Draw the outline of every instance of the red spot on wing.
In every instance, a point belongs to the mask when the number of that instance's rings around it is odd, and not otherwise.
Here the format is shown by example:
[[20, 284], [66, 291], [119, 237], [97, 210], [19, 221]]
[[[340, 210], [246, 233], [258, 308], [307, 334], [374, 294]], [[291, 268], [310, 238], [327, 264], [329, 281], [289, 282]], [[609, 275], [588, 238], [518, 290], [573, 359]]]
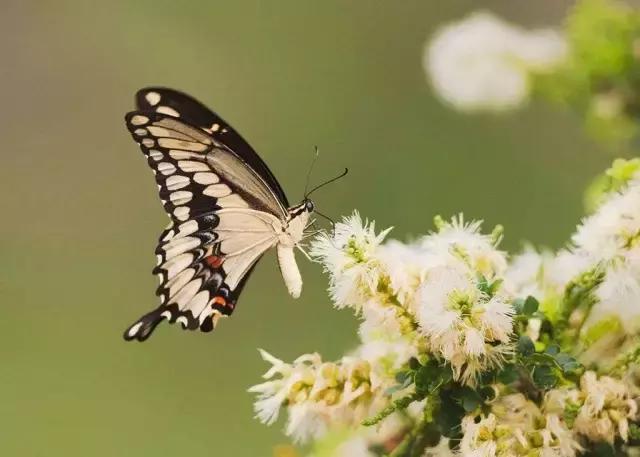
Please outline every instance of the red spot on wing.
[[209, 256], [204, 259], [208, 265], [212, 268], [216, 269], [220, 267], [224, 261], [224, 257], [215, 255], [210, 255], [212, 256]]
[[213, 300], [213, 304], [215, 305], [215, 304], [219, 305], [223, 307], [226, 307], [227, 305], [226, 299], [220, 296], [215, 296]]

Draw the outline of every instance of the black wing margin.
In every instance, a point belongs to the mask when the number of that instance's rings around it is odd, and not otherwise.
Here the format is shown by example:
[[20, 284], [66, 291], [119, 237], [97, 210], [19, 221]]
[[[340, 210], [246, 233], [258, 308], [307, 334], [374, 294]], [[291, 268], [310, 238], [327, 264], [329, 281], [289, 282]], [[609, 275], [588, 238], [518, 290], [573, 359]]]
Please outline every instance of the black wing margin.
[[217, 141], [223, 144], [249, 164], [269, 186], [282, 203], [284, 208], [289, 207], [289, 203], [285, 194], [276, 178], [266, 164], [242, 136], [236, 131], [223, 119], [200, 102], [186, 94], [172, 89], [160, 87], [148, 87], [138, 91], [136, 95], [136, 105], [139, 110], [145, 112], [157, 112], [181, 118], [187, 123], [203, 129]]

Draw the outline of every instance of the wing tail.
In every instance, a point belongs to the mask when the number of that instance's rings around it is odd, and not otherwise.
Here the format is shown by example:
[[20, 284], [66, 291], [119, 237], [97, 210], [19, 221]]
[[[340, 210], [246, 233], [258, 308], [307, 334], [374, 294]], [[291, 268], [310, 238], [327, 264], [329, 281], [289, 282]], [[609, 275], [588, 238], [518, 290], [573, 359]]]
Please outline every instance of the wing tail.
[[163, 313], [166, 308], [165, 306], [159, 306], [158, 308], [144, 315], [130, 326], [123, 334], [124, 339], [127, 341], [137, 340], [141, 342], [146, 340], [153, 332], [159, 323], [167, 317]]

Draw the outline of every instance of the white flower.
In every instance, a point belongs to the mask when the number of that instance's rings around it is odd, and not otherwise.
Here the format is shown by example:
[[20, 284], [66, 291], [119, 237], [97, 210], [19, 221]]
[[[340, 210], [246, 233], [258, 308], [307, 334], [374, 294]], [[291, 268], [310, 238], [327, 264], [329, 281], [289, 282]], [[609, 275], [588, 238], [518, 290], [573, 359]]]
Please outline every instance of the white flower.
[[357, 210], [353, 215], [336, 224], [334, 235], [321, 234], [312, 242], [310, 254], [319, 260], [330, 275], [330, 293], [337, 308], [348, 306], [360, 307], [363, 301], [375, 292], [380, 274], [380, 268], [375, 256], [376, 250], [390, 230], [390, 228], [378, 234], [375, 233], [375, 223], [363, 222]]
[[594, 441], [606, 441], [612, 444], [617, 434], [626, 442], [628, 438], [628, 419], [637, 419], [637, 403], [631, 396], [628, 388], [623, 382], [607, 376], [598, 377], [593, 371], [587, 371], [581, 378], [580, 387], [583, 403], [575, 420], [574, 429]]
[[500, 364], [506, 354], [510, 352], [510, 338], [513, 332], [513, 309], [504, 298], [499, 296], [487, 297], [478, 287], [477, 281], [465, 269], [450, 266], [431, 269], [421, 289], [416, 309], [416, 317], [421, 330], [427, 338], [431, 349], [451, 363], [455, 378], [466, 384], [473, 384], [478, 374], [482, 371]]
[[530, 87], [529, 77], [531, 72], [543, 72], [551, 69], [563, 60], [567, 51], [566, 43], [560, 35], [550, 30], [529, 31], [511, 25], [488, 12], [477, 12], [459, 22], [448, 25], [440, 30], [425, 49], [423, 64], [438, 95], [455, 108], [467, 111], [486, 109], [493, 110], [504, 110], [520, 105], [528, 98]]
[[263, 359], [273, 365], [263, 376], [264, 379], [270, 379], [279, 376], [279, 378], [250, 387], [249, 392], [258, 394], [258, 399], [255, 403], [254, 408], [256, 413], [256, 417], [264, 424], [270, 425], [276, 421], [279, 415], [280, 408], [287, 398], [293, 385], [299, 382], [313, 382], [313, 372], [308, 364], [317, 365], [319, 362], [319, 355], [315, 354], [305, 356], [297, 359], [294, 365], [287, 364], [281, 360], [274, 357], [264, 350], [260, 349], [259, 351]]
[[615, 316], [622, 324], [627, 334], [636, 334], [640, 328], [640, 251], [627, 255], [626, 259], [613, 263], [607, 270], [603, 281], [594, 292], [598, 300], [591, 311], [587, 320], [584, 325], [587, 328], [603, 319]]
[[502, 274], [506, 270], [507, 264], [505, 253], [496, 249], [496, 245], [501, 239], [495, 239], [491, 236], [480, 233], [482, 221], [465, 222], [462, 213], [447, 222], [442, 222], [437, 232], [432, 233], [422, 238], [421, 243], [426, 255], [430, 255], [430, 264], [435, 265], [466, 263], [467, 267], [489, 278]]
[[268, 381], [252, 387], [248, 390], [258, 395], [254, 406], [257, 419], [266, 424], [271, 424], [277, 420], [281, 408], [286, 405], [288, 416], [285, 432], [297, 442], [305, 442], [312, 438], [317, 438], [325, 434], [329, 426], [354, 425], [370, 415], [372, 411], [383, 408], [388, 405], [381, 389], [389, 387], [391, 383], [384, 383], [384, 379], [372, 379], [370, 362], [356, 357], [343, 357], [338, 363], [323, 362], [318, 354], [306, 354], [297, 358], [292, 364], [287, 364], [265, 352], [260, 351], [264, 360], [270, 362], [272, 366], [263, 377]]
[[461, 456], [505, 456], [534, 455], [546, 457], [575, 457], [581, 447], [572, 434], [560, 420], [557, 415], [551, 414], [544, 415], [535, 403], [525, 398], [523, 394], [519, 393], [500, 397], [491, 407], [491, 412], [487, 415], [467, 415], [462, 422], [462, 427], [464, 434], [460, 444]]
[[578, 249], [597, 259], [609, 261], [630, 251], [638, 251], [640, 247], [640, 186], [633, 183], [621, 192], [613, 194], [606, 202], [602, 204], [594, 214], [584, 219], [571, 239]]
[[522, 252], [512, 258], [510, 263], [505, 273], [505, 286], [517, 296], [524, 297], [531, 295], [540, 299], [544, 294], [542, 283], [542, 277], [544, 273], [544, 267], [549, 261], [552, 256], [551, 252], [547, 251], [537, 252], [532, 246], [526, 246]]
[[628, 436], [629, 420], [638, 420], [638, 400], [627, 384], [619, 380], [606, 376], [598, 377], [594, 371], [587, 371], [581, 376], [579, 388], [567, 388], [551, 390], [545, 397], [544, 408], [548, 414], [561, 415], [569, 409], [575, 411], [575, 419], [572, 426], [573, 430], [594, 442], [606, 441], [612, 444], [617, 436], [627, 442]]
[[563, 249], [558, 252], [544, 267], [544, 273], [543, 282], [546, 287], [551, 289], [557, 293], [563, 292], [568, 282], [583, 273], [589, 270], [593, 267], [595, 262], [593, 257], [582, 251], [574, 251]]
[[405, 244], [395, 240], [389, 240], [377, 250], [376, 256], [386, 275], [389, 279], [389, 287], [400, 303], [407, 305], [413, 297], [422, 280], [424, 279], [425, 272], [429, 265], [429, 258], [427, 254], [421, 246], [417, 244]]

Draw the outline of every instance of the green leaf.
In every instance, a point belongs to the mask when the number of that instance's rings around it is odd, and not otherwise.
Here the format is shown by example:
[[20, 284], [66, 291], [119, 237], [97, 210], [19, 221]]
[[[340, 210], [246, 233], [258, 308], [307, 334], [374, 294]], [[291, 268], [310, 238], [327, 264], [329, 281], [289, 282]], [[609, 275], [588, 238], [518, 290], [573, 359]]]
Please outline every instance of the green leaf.
[[551, 355], [554, 356], [560, 352], [560, 347], [556, 344], [552, 344], [548, 346], [545, 351], [546, 353]]
[[409, 360], [409, 366], [411, 370], [417, 370], [421, 368], [421, 365], [418, 359], [414, 357], [411, 357]]
[[470, 388], [465, 388], [462, 393], [461, 400], [461, 404], [466, 412], [471, 412], [477, 409], [483, 402], [481, 396], [474, 390]]
[[560, 353], [555, 356], [556, 361], [564, 373], [571, 373], [576, 371], [582, 367], [582, 366], [575, 358], [568, 354], [564, 353]]
[[523, 305], [522, 312], [522, 313], [527, 316], [531, 316], [532, 315], [537, 311], [539, 307], [539, 303], [537, 299], [530, 295], [525, 298]]
[[452, 395], [452, 390], [446, 390], [441, 392], [440, 397], [441, 403], [435, 415], [436, 422], [439, 427], [441, 432], [445, 437], [455, 439], [460, 438], [462, 434], [461, 429], [461, 421], [466, 411], [461, 407], [459, 403]]
[[530, 337], [525, 335], [521, 335], [519, 339], [517, 345], [517, 352], [526, 357], [534, 353], [535, 351], [535, 347], [533, 342]]
[[592, 445], [588, 452], [585, 455], [589, 457], [616, 457], [616, 452], [613, 446], [605, 442], [600, 442]]
[[422, 366], [416, 371], [414, 380], [416, 387], [416, 392], [422, 394], [426, 394], [431, 391], [433, 387], [437, 382], [438, 377], [440, 369], [435, 361], [430, 361], [424, 366]]
[[528, 362], [532, 362], [540, 364], [554, 364], [556, 363], [556, 359], [552, 355], [545, 353], [533, 353], [528, 356]]
[[539, 365], [534, 367], [532, 375], [532, 378], [536, 386], [541, 389], [545, 390], [553, 387], [557, 384], [558, 380], [557, 376], [552, 367], [548, 365]]
[[520, 376], [518, 370], [516, 366], [512, 364], [508, 365], [505, 365], [502, 370], [498, 373], [497, 378], [498, 381], [506, 385], [510, 384], [518, 380]]

